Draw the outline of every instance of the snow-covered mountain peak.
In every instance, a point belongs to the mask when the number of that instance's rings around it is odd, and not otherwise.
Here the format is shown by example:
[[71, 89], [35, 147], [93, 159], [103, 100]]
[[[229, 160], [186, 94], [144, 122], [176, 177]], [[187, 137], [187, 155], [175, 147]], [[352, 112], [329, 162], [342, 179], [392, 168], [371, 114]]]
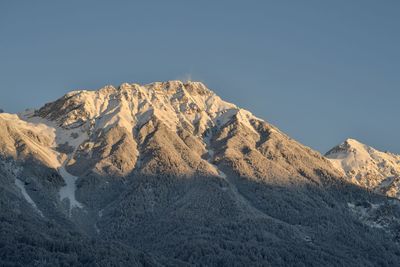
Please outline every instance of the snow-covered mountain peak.
[[[126, 175], [139, 166], [143, 166], [141, 158], [146, 154], [145, 143], [155, 132], [159, 133], [154, 142], [159, 145], [169, 138], [175, 140], [175, 147], [169, 148], [167, 154], [175, 150], [179, 156], [181, 149], [190, 147], [193, 151], [187, 152], [194, 154], [190, 156], [199, 166], [189, 165], [176, 171], [187, 174], [195, 169], [210, 173], [211, 165], [200, 160], [207, 159], [207, 154], [211, 154], [210, 142], [225, 128], [224, 135], [235, 129], [239, 132], [253, 135], [254, 144], [260, 140], [265, 140], [266, 130], [274, 128], [256, 117], [249, 112], [223, 100], [201, 82], [166, 81], [142, 85], [134, 83], [123, 83], [118, 86], [107, 85], [97, 91], [83, 90], [73, 91], [37, 110], [28, 111], [19, 115], [21, 119], [33, 123], [44, 123], [54, 130], [57, 150], [61, 152], [69, 151], [71, 160], [70, 164], [64, 162], [65, 166], [74, 165], [76, 169], [75, 173], [80, 174], [88, 168], [99, 174], [114, 174], [120, 176]], [[124, 166], [116, 164], [116, 159]]]
[[361, 148], [359, 147], [365, 147], [365, 145], [357, 140], [352, 138], [349, 138], [345, 140], [345, 143], [349, 145], [351, 147], [357, 148], [357, 147]]
[[[9, 253], [0, 262], [18, 265], [28, 265], [33, 261], [51, 266], [96, 264], [136, 266], [145, 264], [149, 266], [216, 265], [265, 265], [290, 266], [302, 259], [301, 264], [324, 266], [337, 265], [350, 266], [399, 265], [398, 244], [390, 245], [399, 240], [399, 203], [347, 184], [340, 173], [325, 157], [298, 142], [249, 112], [223, 100], [201, 83], [170, 81], [144, 85], [125, 83], [118, 86], [106, 86], [96, 91], [83, 90], [71, 92], [37, 110], [28, 110], [18, 115], [0, 114], [0, 194], [2, 242]], [[396, 166], [400, 161], [392, 155], [377, 151], [353, 139], [349, 139], [327, 154], [335, 164], [360, 184], [395, 197], [399, 186]], [[324, 225], [329, 225], [325, 232], [321, 230]], [[363, 174], [373, 174], [370, 179]]]
[[203, 134], [208, 127], [215, 125], [217, 121], [225, 122], [236, 114], [247, 114], [242, 117], [248, 120], [252, 118], [251, 113], [240, 109], [235, 105], [224, 101], [200, 82], [166, 81], [168, 82], [157, 82], [144, 85], [124, 83], [117, 87], [111, 86], [106, 86], [96, 91], [81, 90], [69, 93], [55, 102], [47, 104], [37, 112], [37, 115], [59, 123], [63, 128], [72, 128], [85, 125], [85, 127], [93, 130], [106, 129], [116, 125], [132, 131], [135, 127], [141, 126], [154, 117], [172, 129], [175, 130], [182, 126], [194, 129], [198, 129], [197, 134]]
[[338, 158], [347, 157], [349, 153], [357, 153], [357, 156], [360, 156], [365, 155], [370, 153], [368, 152], [374, 149], [362, 143], [355, 139], [349, 138], [342, 143], [336, 146], [326, 153], [326, 156], [334, 158]]
[[383, 152], [362, 143], [354, 139], [348, 139], [328, 152], [324, 155], [332, 162], [335, 167], [342, 171], [343, 174], [348, 177], [348, 179], [357, 184], [390, 196], [399, 197], [400, 185], [400, 156], [390, 153]]

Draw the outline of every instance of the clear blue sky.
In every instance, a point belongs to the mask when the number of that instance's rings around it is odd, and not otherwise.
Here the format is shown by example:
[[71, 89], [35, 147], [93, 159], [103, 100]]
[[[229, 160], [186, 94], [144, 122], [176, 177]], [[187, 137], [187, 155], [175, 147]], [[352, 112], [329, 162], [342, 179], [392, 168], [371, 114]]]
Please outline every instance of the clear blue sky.
[[322, 152], [348, 137], [352, 137], [381, 149], [400, 153], [400, 1], [337, 0], [333, 1], [203, 1], [99, 1], [15, 1], [0, 1], [0, 107], [9, 112], [18, 112], [27, 107], [38, 107], [74, 89], [95, 89], [107, 84], [117, 85], [124, 81], [143, 83], [166, 80], [191, 78], [202, 81], [223, 98], [249, 110], [277, 126], [297, 140]]

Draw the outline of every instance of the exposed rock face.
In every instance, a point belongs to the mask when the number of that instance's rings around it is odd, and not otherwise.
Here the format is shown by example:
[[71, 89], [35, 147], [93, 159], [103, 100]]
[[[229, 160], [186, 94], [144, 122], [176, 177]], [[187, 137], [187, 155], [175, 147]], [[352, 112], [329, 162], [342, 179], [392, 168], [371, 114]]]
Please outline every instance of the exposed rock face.
[[[9, 194], [4, 195], [5, 200], [12, 198], [38, 221], [52, 220], [59, 227], [74, 229], [103, 242], [118, 242], [138, 255], [137, 250], [150, 254], [142, 264], [202, 265], [221, 266], [243, 265], [261, 265], [288, 266], [300, 263], [307, 266], [396, 264], [400, 262], [396, 231], [400, 207], [396, 201], [388, 203], [386, 199], [347, 182], [342, 173], [325, 157], [292, 139], [270, 124], [233, 104], [224, 101], [200, 82], [169, 81], [142, 85], [125, 83], [118, 87], [107, 86], [97, 91], [74, 91], [35, 111], [28, 111], [18, 116], [6, 114], [0, 114], [0, 146], [4, 165], [0, 165], [1, 185]], [[372, 214], [368, 220], [361, 216], [360, 203], [369, 203]], [[386, 224], [371, 223], [381, 214], [378, 207], [384, 207]], [[47, 185], [43, 170], [55, 173], [52, 186]], [[31, 157], [36, 163], [41, 172], [32, 172]], [[22, 171], [13, 173], [14, 166]], [[30, 176], [27, 181], [21, 172]]]
[[331, 161], [351, 182], [379, 193], [398, 198], [400, 197], [400, 156], [387, 152], [382, 152], [359, 142], [353, 139], [347, 139], [345, 142], [326, 153], [326, 157], [330, 159]]

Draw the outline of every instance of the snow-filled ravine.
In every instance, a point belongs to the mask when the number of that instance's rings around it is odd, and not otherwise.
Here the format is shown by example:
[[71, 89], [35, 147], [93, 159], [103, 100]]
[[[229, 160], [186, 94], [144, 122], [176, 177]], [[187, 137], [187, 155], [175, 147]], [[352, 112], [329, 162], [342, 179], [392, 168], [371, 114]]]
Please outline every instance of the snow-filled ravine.
[[59, 195], [62, 202], [64, 199], [68, 199], [70, 212], [71, 212], [73, 208], [83, 208], [83, 206], [80, 202], [76, 200], [75, 196], [76, 186], [76, 182], [78, 178], [74, 176], [67, 172], [65, 168], [65, 164], [63, 164], [59, 169], [59, 173], [62, 177], [64, 180], [66, 185], [60, 188]]

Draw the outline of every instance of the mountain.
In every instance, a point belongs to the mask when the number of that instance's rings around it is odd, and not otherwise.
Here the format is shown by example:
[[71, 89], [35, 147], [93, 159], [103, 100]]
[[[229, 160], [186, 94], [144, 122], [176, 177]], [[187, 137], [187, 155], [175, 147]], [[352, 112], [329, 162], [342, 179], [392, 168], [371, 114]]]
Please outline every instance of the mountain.
[[[0, 202], [2, 206], [0, 228], [5, 237], [0, 242], [2, 265], [24, 265], [23, 259], [41, 265], [108, 266], [144, 265], [179, 266], [241, 266], [245, 265], [288, 266], [355, 266], [396, 265], [400, 263], [399, 243], [400, 205], [396, 199], [388, 199], [349, 182], [331, 162], [317, 152], [297, 142], [269, 123], [222, 99], [200, 82], [168, 81], [144, 85], [124, 83], [118, 87], [108, 86], [95, 91], [84, 90], [74, 91], [36, 110], [29, 110], [17, 115], [0, 113]], [[15, 251], [23, 247], [23, 257], [17, 258]]]
[[330, 159], [334, 166], [338, 168], [351, 182], [379, 193], [398, 198], [400, 197], [400, 155], [396, 155], [389, 152], [382, 152], [353, 139], [347, 139], [346, 141], [327, 152], [325, 156]]

